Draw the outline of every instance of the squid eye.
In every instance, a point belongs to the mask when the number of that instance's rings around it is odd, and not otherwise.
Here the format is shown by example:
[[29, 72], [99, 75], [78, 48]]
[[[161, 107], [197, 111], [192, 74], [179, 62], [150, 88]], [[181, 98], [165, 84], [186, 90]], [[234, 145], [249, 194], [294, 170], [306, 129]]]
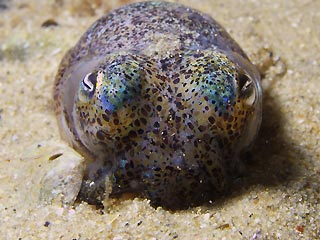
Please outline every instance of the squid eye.
[[84, 87], [84, 90], [88, 90], [86, 91], [90, 92], [94, 91], [96, 85], [97, 79], [97, 74], [95, 73], [91, 73], [87, 74], [84, 78], [82, 82]]
[[83, 102], [87, 102], [90, 101], [94, 94], [96, 88], [97, 78], [97, 73], [88, 73], [83, 79], [80, 84], [79, 93], [79, 100]]
[[240, 73], [238, 77], [239, 94], [241, 98], [243, 98], [246, 104], [251, 105], [253, 105], [255, 101], [256, 97], [254, 85], [252, 80], [248, 75], [244, 73]]

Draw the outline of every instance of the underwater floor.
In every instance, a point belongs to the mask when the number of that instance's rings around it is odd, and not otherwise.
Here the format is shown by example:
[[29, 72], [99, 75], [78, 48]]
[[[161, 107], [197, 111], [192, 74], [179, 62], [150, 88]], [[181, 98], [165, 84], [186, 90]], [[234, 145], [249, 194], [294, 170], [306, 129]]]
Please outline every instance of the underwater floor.
[[187, 0], [176, 1], [207, 13], [220, 22], [259, 68], [263, 76], [263, 120], [261, 130], [242, 179], [230, 190], [230, 194], [216, 201], [186, 210], [172, 212], [161, 208], [153, 209], [147, 200], [138, 198], [112, 199], [107, 202], [103, 211], [85, 203], [77, 203], [71, 207], [63, 207], [56, 203], [45, 205], [39, 199], [40, 180], [50, 166], [47, 156], [64, 147], [65, 143], [60, 138], [56, 119], [53, 110], [52, 88], [58, 65], [68, 49], [73, 46], [85, 30], [105, 12], [131, 1], [119, 0], [106, 1], [100, 0], [52, 0], [48, 1], [32, 0], [0, 0], [0, 170], [0, 239], [191, 239], [320, 239], [320, 217], [319, 213], [320, 187], [320, 86], [319, 78], [320, 60], [320, 2], [307, 0], [281, 1], [268, 0], [264, 1], [210, 0], [205, 1]]

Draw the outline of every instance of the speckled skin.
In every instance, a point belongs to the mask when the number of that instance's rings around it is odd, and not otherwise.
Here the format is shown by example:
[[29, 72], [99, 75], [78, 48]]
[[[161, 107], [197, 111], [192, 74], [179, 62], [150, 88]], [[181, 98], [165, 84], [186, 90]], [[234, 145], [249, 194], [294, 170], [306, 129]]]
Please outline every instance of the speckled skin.
[[111, 196], [127, 192], [136, 192], [149, 198], [152, 204], [172, 208], [182, 208], [203, 202], [221, 194], [228, 188], [239, 161], [239, 155], [250, 147], [258, 131], [261, 120], [261, 97], [260, 76], [243, 51], [216, 21], [204, 14], [181, 5], [163, 2], [145, 2], [126, 6], [108, 13], [94, 23], [62, 60], [56, 79], [55, 94], [56, 109], [62, 134], [66, 140], [89, 159], [86, 174], [80, 194], [81, 198], [96, 205], [103, 198], [105, 177], [109, 177], [113, 184]]

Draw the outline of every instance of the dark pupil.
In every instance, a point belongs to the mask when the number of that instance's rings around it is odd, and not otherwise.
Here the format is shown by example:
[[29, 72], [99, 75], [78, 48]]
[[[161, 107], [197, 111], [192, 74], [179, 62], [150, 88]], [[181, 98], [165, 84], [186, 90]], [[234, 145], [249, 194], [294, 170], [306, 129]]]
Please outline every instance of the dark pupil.
[[250, 81], [249, 77], [245, 74], [239, 74], [238, 81], [240, 93], [240, 96], [245, 97], [249, 97], [253, 92], [253, 88], [249, 81]]
[[97, 74], [95, 73], [93, 73], [89, 75], [87, 79], [92, 83], [92, 86], [89, 85], [85, 82], [87, 81], [83, 81], [84, 86], [90, 90], [91, 91], [93, 90], [96, 85], [97, 79]]
[[248, 76], [244, 74], [240, 74], [238, 78], [239, 88], [241, 91], [245, 85], [249, 79], [248, 80]]

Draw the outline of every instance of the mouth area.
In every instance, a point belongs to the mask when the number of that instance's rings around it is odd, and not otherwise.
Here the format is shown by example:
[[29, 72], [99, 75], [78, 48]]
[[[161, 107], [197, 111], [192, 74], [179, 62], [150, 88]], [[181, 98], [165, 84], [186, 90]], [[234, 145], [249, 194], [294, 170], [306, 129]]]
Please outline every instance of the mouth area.
[[152, 145], [147, 145], [147, 149], [138, 147], [134, 150], [123, 151], [118, 154], [118, 164], [113, 173], [114, 182], [111, 196], [116, 197], [129, 192], [148, 198], [153, 206], [161, 206], [170, 209], [181, 209], [207, 202], [225, 191], [226, 186], [229, 184], [229, 178], [226, 172], [222, 157], [213, 143], [210, 150], [208, 143], [199, 141], [197, 150], [193, 145], [193, 142], [186, 143], [183, 147], [178, 150], [168, 147], [163, 150], [160, 146]]

